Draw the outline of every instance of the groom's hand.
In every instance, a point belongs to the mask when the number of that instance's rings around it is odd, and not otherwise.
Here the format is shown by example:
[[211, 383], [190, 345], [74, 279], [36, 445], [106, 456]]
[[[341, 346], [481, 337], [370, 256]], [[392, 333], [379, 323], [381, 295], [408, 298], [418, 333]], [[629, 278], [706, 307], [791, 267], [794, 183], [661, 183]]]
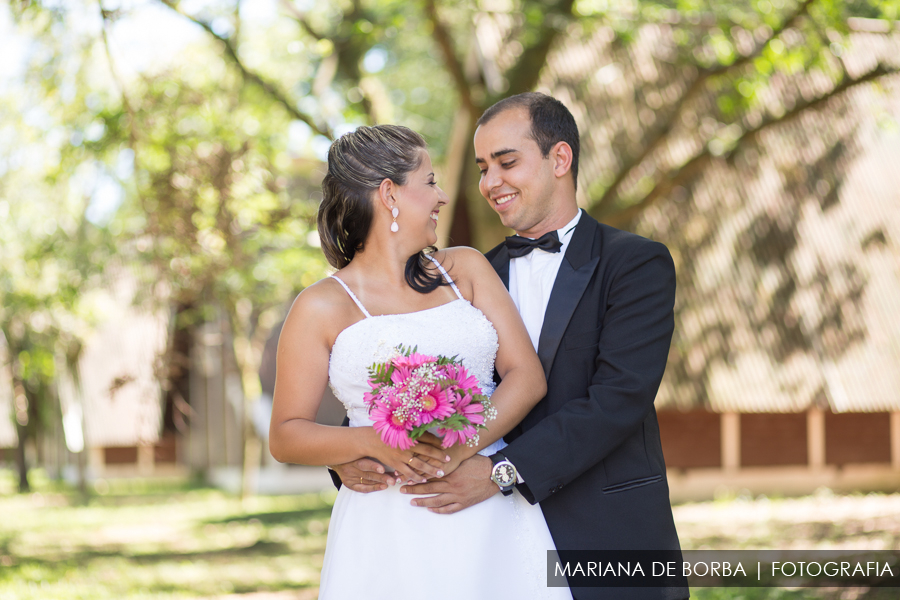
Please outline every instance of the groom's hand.
[[489, 458], [479, 455], [475, 455], [461, 463], [457, 469], [445, 477], [420, 484], [401, 486], [400, 491], [405, 494], [436, 494], [428, 497], [412, 499], [411, 504], [420, 507], [425, 507], [432, 512], [442, 514], [451, 514], [481, 502], [499, 492], [499, 487], [490, 478], [492, 462]]
[[385, 474], [385, 467], [376, 461], [369, 459], [361, 459], [330, 467], [340, 477], [342, 484], [354, 491], [364, 493], [383, 490], [392, 485], [401, 481], [398, 473]]

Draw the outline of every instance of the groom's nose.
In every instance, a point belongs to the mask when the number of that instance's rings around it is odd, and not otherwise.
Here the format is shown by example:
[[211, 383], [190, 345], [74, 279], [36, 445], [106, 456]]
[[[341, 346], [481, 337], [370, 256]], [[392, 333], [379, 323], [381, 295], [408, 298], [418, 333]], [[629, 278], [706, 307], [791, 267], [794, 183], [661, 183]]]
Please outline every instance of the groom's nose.
[[502, 183], [502, 179], [499, 175], [499, 170], [489, 167], [487, 167], [481, 179], [480, 183], [481, 193], [485, 198], [490, 199], [492, 190], [498, 188]]

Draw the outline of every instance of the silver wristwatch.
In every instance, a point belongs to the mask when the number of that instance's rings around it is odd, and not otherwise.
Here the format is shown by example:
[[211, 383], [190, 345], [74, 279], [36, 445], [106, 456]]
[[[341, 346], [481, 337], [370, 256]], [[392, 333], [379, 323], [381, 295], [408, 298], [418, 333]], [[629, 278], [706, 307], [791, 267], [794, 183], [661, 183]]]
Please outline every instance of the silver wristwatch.
[[515, 466], [501, 453], [495, 453], [490, 458], [493, 464], [491, 475], [491, 480], [498, 485], [503, 495], [507, 496], [511, 494], [518, 478]]

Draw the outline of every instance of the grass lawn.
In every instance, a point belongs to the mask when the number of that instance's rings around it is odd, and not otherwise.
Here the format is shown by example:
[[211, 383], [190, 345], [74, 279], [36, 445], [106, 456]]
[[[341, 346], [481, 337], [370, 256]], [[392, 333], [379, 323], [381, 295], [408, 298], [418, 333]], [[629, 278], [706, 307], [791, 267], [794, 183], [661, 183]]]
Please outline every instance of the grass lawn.
[[[36, 492], [27, 495], [13, 494], [11, 473], [0, 471], [0, 600], [69, 600], [214, 598], [218, 600], [303, 600], [315, 598], [334, 492], [281, 497], [257, 497], [245, 505], [223, 492], [175, 481], [120, 480], [100, 483], [88, 502], [83, 502], [72, 491], [41, 478], [38, 472], [34, 478]], [[674, 510], [684, 548], [900, 548], [900, 495], [832, 496], [826, 494], [799, 499], [734, 499], [677, 506]], [[900, 589], [805, 590], [708, 588], [692, 590], [692, 596], [701, 600], [800, 600], [820, 598], [847, 600], [900, 598]]]
[[194, 488], [179, 482], [111, 481], [83, 504], [76, 495], [39, 481], [32, 495], [0, 495], [0, 600], [66, 600], [218, 598], [254, 593], [244, 597], [261, 600], [270, 598], [315, 599], [334, 492], [285, 497], [257, 497], [244, 508], [238, 500], [214, 489]]

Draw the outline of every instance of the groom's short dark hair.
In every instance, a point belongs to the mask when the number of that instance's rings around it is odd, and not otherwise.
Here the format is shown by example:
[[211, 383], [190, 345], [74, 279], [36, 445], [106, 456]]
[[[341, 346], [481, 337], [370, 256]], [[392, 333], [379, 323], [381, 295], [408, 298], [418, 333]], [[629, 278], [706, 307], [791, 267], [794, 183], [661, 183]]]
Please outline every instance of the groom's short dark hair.
[[577, 188], [578, 165], [580, 146], [580, 138], [577, 125], [571, 113], [559, 100], [540, 92], [528, 92], [509, 97], [499, 101], [486, 110], [476, 122], [476, 127], [485, 124], [504, 111], [516, 108], [525, 108], [529, 113], [531, 121], [531, 136], [538, 145], [544, 158], [548, 157], [551, 149], [557, 142], [564, 141], [572, 148], [572, 173], [575, 186]]

